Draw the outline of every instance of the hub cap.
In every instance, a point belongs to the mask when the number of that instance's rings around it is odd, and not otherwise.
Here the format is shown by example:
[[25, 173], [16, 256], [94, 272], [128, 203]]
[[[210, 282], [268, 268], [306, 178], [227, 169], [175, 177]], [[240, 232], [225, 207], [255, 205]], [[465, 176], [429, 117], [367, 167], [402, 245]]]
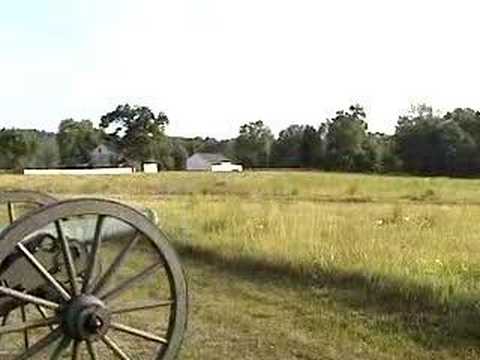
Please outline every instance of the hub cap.
[[107, 333], [110, 325], [111, 314], [110, 313], [102, 301], [94, 296], [88, 295], [83, 295], [74, 299], [64, 307], [62, 318], [62, 323], [65, 333], [73, 339], [82, 340], [93, 340]]

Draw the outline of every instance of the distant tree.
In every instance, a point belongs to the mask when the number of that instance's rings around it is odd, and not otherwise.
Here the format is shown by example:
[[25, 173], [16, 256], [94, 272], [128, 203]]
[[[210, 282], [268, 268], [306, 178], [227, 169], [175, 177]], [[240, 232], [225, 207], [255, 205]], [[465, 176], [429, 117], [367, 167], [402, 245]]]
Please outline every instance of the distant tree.
[[213, 153], [223, 153], [224, 151], [224, 143], [214, 138], [213, 138], [208, 137], [204, 139], [203, 138], [201, 143], [196, 150], [196, 152]]
[[452, 122], [462, 130], [454, 129], [453, 131], [458, 133], [459, 145], [457, 141], [456, 166], [455, 172], [460, 175], [469, 175], [480, 174], [480, 112], [468, 108], [464, 109], [459, 108], [447, 113], [444, 117], [445, 122], [452, 126]]
[[244, 165], [248, 167], [268, 167], [270, 163], [271, 148], [274, 141], [274, 138], [270, 129], [264, 125], [263, 121], [259, 120], [259, 121], [247, 123], [240, 127], [239, 135], [235, 140], [235, 144], [234, 146], [236, 158], [243, 162]]
[[458, 108], [450, 112], [447, 112], [444, 117], [444, 120], [454, 122], [458, 124], [464, 131], [470, 134], [477, 144], [480, 144], [480, 112], [469, 108], [461, 109], [463, 108]]
[[117, 106], [115, 110], [101, 117], [100, 127], [105, 131], [109, 139], [116, 143], [126, 157], [133, 160], [142, 161], [154, 159], [162, 163], [166, 164], [171, 162], [169, 151], [168, 139], [165, 134], [165, 129], [169, 122], [167, 115], [161, 111], [157, 116], [147, 107], [143, 106], [132, 106], [126, 104]]
[[20, 131], [13, 129], [5, 129], [0, 130], [0, 148], [2, 149], [0, 157], [0, 162], [2, 163], [2, 167], [10, 169], [20, 169], [29, 155], [35, 152], [37, 146], [36, 142], [32, 140], [28, 141]]
[[178, 139], [182, 144], [187, 151], [187, 152], [189, 156], [197, 152], [201, 152], [204, 143], [204, 139], [202, 137], [198, 136], [197, 137], [191, 138], [184, 138]]
[[324, 123], [317, 129], [310, 125], [297, 125], [295, 124], [288, 127], [280, 132], [278, 137], [274, 144], [272, 155], [274, 166], [281, 167], [291, 167], [318, 168], [323, 166], [325, 155], [325, 133], [326, 127]]
[[161, 169], [173, 169], [175, 166], [175, 161], [173, 157], [173, 153], [174, 147], [171, 140], [166, 137], [160, 141], [152, 141], [149, 152], [145, 154], [146, 158], [136, 158], [136, 160], [141, 161], [145, 159], [153, 159], [157, 161], [160, 165]]
[[45, 141], [39, 145], [37, 152], [37, 163], [39, 167], [48, 168], [52, 168], [58, 166], [60, 162], [60, 156], [58, 144], [54, 141]]
[[278, 167], [301, 167], [304, 162], [303, 158], [310, 149], [305, 148], [304, 140], [305, 126], [301, 125], [291, 125], [280, 132], [273, 146], [272, 156], [274, 165]]
[[320, 168], [324, 166], [325, 157], [326, 149], [325, 150], [326, 141], [325, 140], [326, 128], [325, 124], [321, 124], [317, 131], [313, 126], [307, 125], [305, 127], [303, 133], [300, 150], [302, 166], [308, 168]]
[[366, 115], [364, 110], [360, 105], [350, 106], [349, 111], [337, 111], [335, 118], [327, 120], [326, 127], [326, 161], [329, 168], [334, 170], [353, 171], [364, 171], [371, 167], [366, 149], [368, 142]]
[[442, 117], [433, 113], [432, 108], [425, 105], [415, 106], [407, 115], [399, 117], [396, 129], [395, 138], [398, 155], [402, 160], [404, 169], [409, 172], [433, 175], [466, 175], [479, 171], [478, 160], [478, 147], [475, 137], [480, 135], [476, 131], [475, 116], [471, 117], [469, 112], [458, 111]]
[[179, 142], [178, 141], [174, 141], [173, 143], [172, 141], [172, 148], [171, 155], [173, 159], [173, 168], [176, 170], [184, 170], [186, 167], [186, 161], [188, 157], [188, 153], [184, 146]]
[[420, 173], [429, 171], [430, 165], [434, 162], [430, 159], [433, 156], [431, 146], [431, 135], [434, 128], [434, 123], [441, 120], [434, 117], [433, 109], [425, 105], [419, 105], [411, 108], [408, 114], [399, 117], [396, 127], [395, 135], [396, 151], [403, 164], [403, 169], [408, 172]]
[[365, 170], [381, 173], [392, 172], [397, 172], [401, 171], [401, 162], [396, 153], [395, 144], [393, 136], [377, 132], [375, 133], [368, 133], [368, 138], [365, 147], [367, 159], [367, 163], [370, 167]]
[[60, 155], [60, 160], [63, 165], [68, 166], [73, 166], [90, 163], [91, 157], [91, 153], [93, 149], [98, 146], [102, 139], [102, 132], [95, 128], [90, 120], [86, 120], [76, 121], [72, 119], [65, 119], [60, 123], [57, 138]]
[[222, 153], [227, 157], [231, 159], [236, 161], [240, 161], [240, 160], [237, 156], [235, 150], [236, 139], [229, 139], [227, 140], [222, 140], [223, 150], [223, 152]]
[[58, 145], [55, 138], [39, 138], [37, 144], [36, 151], [30, 157], [28, 161], [28, 167], [45, 168], [52, 168], [57, 167], [60, 163], [60, 154]]

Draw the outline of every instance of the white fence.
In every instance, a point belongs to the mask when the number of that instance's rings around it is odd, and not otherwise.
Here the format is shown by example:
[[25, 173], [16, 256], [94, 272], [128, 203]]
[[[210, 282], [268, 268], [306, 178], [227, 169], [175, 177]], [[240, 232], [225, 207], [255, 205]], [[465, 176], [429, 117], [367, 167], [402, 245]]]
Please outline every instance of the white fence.
[[135, 169], [130, 167], [126, 167], [122, 168], [105, 168], [83, 169], [24, 169], [24, 175], [122, 175], [133, 174], [135, 171]]

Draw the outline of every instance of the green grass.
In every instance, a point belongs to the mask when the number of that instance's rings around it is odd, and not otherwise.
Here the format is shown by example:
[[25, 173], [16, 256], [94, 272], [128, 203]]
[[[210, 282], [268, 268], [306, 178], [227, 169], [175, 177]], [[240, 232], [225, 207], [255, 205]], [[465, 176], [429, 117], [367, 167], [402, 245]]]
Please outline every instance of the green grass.
[[475, 206], [463, 206], [360, 204], [341, 204], [308, 202], [248, 201], [233, 197], [212, 199], [207, 197], [199, 199], [179, 199], [146, 203], [158, 211], [164, 227], [180, 245], [194, 252], [208, 252], [227, 262], [249, 262], [259, 267], [272, 267], [307, 280], [321, 278], [326, 282], [343, 274], [348, 278], [348, 274], [363, 276], [375, 287], [388, 287], [389, 280], [395, 279], [395, 288], [405, 281], [404, 296], [412, 301], [424, 300], [409, 291], [413, 283], [430, 287], [432, 300], [450, 305], [456, 297], [462, 298], [480, 290], [480, 286], [477, 282], [480, 275], [480, 243], [474, 240], [480, 232], [480, 224], [476, 220], [480, 215], [480, 208]]
[[72, 176], [43, 176], [34, 178], [26, 176], [3, 175], [1, 185], [2, 189], [27, 188], [60, 194], [118, 194], [142, 196], [195, 195], [235, 195], [243, 197], [264, 198], [279, 198], [294, 200], [345, 202], [390, 202], [394, 201], [438, 203], [470, 203], [480, 204], [480, 180], [437, 178], [403, 177], [331, 173], [313, 172], [275, 172], [246, 172], [239, 174], [227, 174], [179, 172], [165, 172], [157, 175], [113, 176], [84, 177]]
[[158, 212], [161, 226], [171, 237], [186, 263], [192, 294], [192, 310], [189, 335], [183, 354], [185, 359], [394, 359], [398, 358], [425, 359], [476, 358], [480, 356], [480, 317], [478, 313], [480, 302], [480, 181], [441, 178], [389, 177], [310, 172], [247, 172], [243, 174], [222, 174], [172, 172], [163, 174], [110, 177], [24, 177], [5, 175], [0, 178], [0, 188], [26, 188], [47, 191], [62, 197], [89, 195], [111, 197], [154, 208]]

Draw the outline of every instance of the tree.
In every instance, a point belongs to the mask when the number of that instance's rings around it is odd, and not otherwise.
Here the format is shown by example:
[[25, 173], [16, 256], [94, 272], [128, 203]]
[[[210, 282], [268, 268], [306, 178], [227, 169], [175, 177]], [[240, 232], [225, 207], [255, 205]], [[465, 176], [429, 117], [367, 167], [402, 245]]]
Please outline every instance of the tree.
[[273, 146], [273, 150], [272, 154], [274, 166], [281, 167], [302, 167], [309, 168], [320, 167], [323, 161], [324, 149], [324, 128], [323, 124], [318, 131], [311, 125], [297, 125], [295, 124], [288, 127], [280, 132], [278, 137]]
[[301, 142], [300, 153], [301, 158], [302, 166], [307, 168], [322, 167], [325, 159], [325, 151], [326, 153], [325, 144], [326, 144], [325, 137], [326, 129], [325, 124], [321, 124], [317, 131], [313, 126], [307, 125], [304, 128]]
[[368, 140], [367, 131], [366, 115], [363, 108], [359, 105], [355, 105], [350, 107], [348, 111], [337, 111], [336, 116], [326, 122], [326, 159], [328, 167], [333, 170], [354, 171], [366, 171], [370, 166], [365, 148]]
[[65, 119], [60, 123], [57, 137], [57, 141], [60, 153], [60, 159], [62, 164], [66, 166], [75, 166], [89, 164], [91, 157], [91, 153], [93, 149], [98, 146], [102, 139], [102, 132], [95, 128], [90, 120], [86, 120], [76, 121], [72, 119]]
[[174, 138], [174, 140], [179, 141], [180, 141], [186, 150], [189, 156], [190, 155], [191, 155], [202, 150], [202, 147], [204, 143], [204, 139], [199, 136], [197, 136], [193, 138]]
[[461, 175], [465, 175], [480, 174], [480, 112], [468, 108], [464, 109], [459, 108], [447, 113], [444, 117], [445, 121], [455, 123], [462, 131], [456, 130], [460, 135], [462, 145], [459, 147], [457, 155], [457, 165], [456, 172]]
[[431, 107], [421, 105], [412, 108], [409, 114], [400, 117], [396, 127], [395, 140], [398, 154], [402, 161], [404, 169], [409, 172], [433, 175], [465, 175], [478, 172], [479, 168], [478, 155], [478, 144], [476, 140], [480, 135], [477, 131], [478, 125], [476, 115], [469, 110], [465, 111], [457, 110], [442, 117], [433, 113]]
[[171, 152], [173, 160], [174, 166], [172, 167], [176, 170], [184, 170], [186, 167], [186, 162], [188, 157], [188, 153], [184, 146], [178, 141], [173, 141], [172, 144], [172, 150]]
[[448, 113], [443, 117], [447, 121], [451, 121], [456, 123], [466, 132], [470, 134], [477, 144], [480, 144], [480, 112], [469, 108], [461, 109], [463, 108], [458, 108]]
[[239, 135], [235, 140], [235, 144], [234, 146], [236, 158], [243, 162], [244, 165], [248, 167], [269, 167], [270, 163], [271, 147], [274, 141], [274, 138], [269, 128], [264, 125], [263, 121], [258, 121], [245, 124], [240, 127]]
[[300, 167], [304, 164], [302, 158], [303, 152], [307, 150], [302, 148], [304, 138], [305, 126], [301, 125], [291, 125], [280, 132], [278, 137], [273, 146], [273, 162], [276, 167]]
[[148, 107], [142, 106], [132, 106], [127, 104], [118, 106], [115, 110], [101, 117], [100, 127], [105, 131], [109, 139], [118, 145], [125, 157], [138, 161], [142, 161], [154, 159], [162, 163], [167, 163], [169, 154], [167, 137], [165, 135], [165, 129], [169, 122], [167, 115], [161, 112], [156, 116]]
[[377, 132], [375, 133], [369, 133], [366, 145], [365, 146], [368, 162], [371, 166], [370, 171], [381, 173], [392, 172], [397, 172], [401, 171], [401, 162], [396, 153], [395, 143], [393, 137], [393, 136]]
[[202, 141], [198, 148], [197, 147], [197, 152], [214, 153], [223, 153], [224, 151], [224, 143], [214, 138], [207, 137], [204, 139], [202, 139]]
[[5, 129], [0, 130], [0, 148], [2, 149], [1, 158], [2, 167], [10, 169], [20, 169], [23, 165], [23, 163], [29, 155], [35, 152], [37, 144], [34, 140], [28, 141], [20, 131], [13, 129]]
[[26, 161], [27, 167], [44, 168], [52, 168], [58, 166], [60, 162], [60, 157], [59, 148], [55, 137], [49, 136], [50, 137], [40, 136], [35, 138], [35, 141], [37, 144], [35, 152], [31, 153]]
[[40, 143], [36, 152], [35, 163], [36, 167], [47, 168], [52, 168], [57, 166], [60, 162], [60, 154], [58, 145], [55, 141], [47, 140]]

